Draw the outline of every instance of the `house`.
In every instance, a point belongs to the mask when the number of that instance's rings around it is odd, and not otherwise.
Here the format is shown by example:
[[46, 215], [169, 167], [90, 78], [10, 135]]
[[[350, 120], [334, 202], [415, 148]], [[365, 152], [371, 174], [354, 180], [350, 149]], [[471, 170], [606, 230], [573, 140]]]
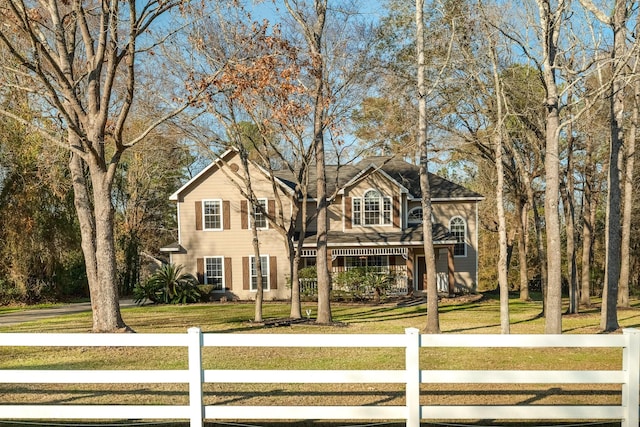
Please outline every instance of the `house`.
[[[371, 157], [352, 165], [327, 166], [327, 193], [332, 196], [329, 201], [329, 227], [328, 242], [330, 270], [335, 273], [357, 267], [370, 267], [394, 274], [396, 292], [422, 291], [425, 269], [422, 221], [421, 196], [418, 167], [401, 160], [388, 157]], [[229, 149], [171, 196], [177, 205], [178, 242], [161, 250], [170, 254], [171, 263], [183, 265], [187, 271], [195, 273], [201, 282], [214, 285], [214, 292], [231, 299], [254, 299], [256, 279], [250, 212], [247, 200], [242, 196], [240, 180], [242, 169], [238, 152]], [[439, 291], [451, 293], [476, 290], [478, 267], [478, 205], [483, 196], [430, 173], [434, 226], [432, 231], [437, 260], [437, 274]], [[290, 295], [287, 250], [281, 233], [269, 224], [265, 215], [256, 208], [256, 216], [266, 299], [288, 299]], [[250, 163], [253, 190], [264, 210], [269, 214], [276, 212], [276, 199], [283, 201], [279, 212], [289, 213], [295, 204], [302, 203], [295, 197], [293, 181], [286, 172], [278, 173], [276, 191], [263, 168]], [[310, 185], [308, 205], [308, 232], [304, 242], [302, 266], [313, 265], [315, 261], [315, 185]]]

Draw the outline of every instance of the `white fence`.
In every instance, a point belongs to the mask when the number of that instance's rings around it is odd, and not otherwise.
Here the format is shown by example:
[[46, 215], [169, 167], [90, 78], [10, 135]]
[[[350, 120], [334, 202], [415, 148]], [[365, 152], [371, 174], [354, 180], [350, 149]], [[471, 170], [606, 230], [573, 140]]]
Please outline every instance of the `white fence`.
[[[405, 334], [364, 335], [344, 334], [235, 334], [203, 333], [197, 328], [190, 328], [187, 334], [0, 334], [0, 347], [112, 347], [188, 347], [188, 370], [0, 370], [0, 384], [162, 384], [166, 383], [189, 384], [189, 405], [31, 405], [0, 404], [0, 419], [154, 419], [189, 420], [192, 427], [202, 426], [205, 420], [309, 420], [404, 420], [409, 427], [418, 427], [421, 420], [474, 419], [545, 420], [620, 420], [623, 427], [638, 426], [640, 370], [640, 330], [628, 329], [618, 335], [421, 335], [417, 329], [407, 329]], [[204, 347], [402, 348], [405, 352], [405, 369], [397, 370], [212, 370], [202, 368], [202, 351]], [[594, 371], [562, 370], [421, 370], [420, 347], [502, 348], [622, 348], [622, 366], [617, 370]], [[208, 383], [335, 384], [402, 384], [405, 390], [405, 405], [355, 406], [322, 406], [322, 397], [318, 398], [318, 406], [254, 406], [204, 405], [203, 386]], [[622, 384], [620, 405], [439, 405], [421, 405], [421, 384]]]

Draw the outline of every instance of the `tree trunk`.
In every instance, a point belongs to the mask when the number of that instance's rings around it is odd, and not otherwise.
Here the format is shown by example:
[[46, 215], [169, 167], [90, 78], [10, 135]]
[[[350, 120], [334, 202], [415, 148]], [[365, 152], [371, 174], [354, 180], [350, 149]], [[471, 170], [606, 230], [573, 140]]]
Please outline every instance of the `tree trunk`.
[[559, 132], [560, 128], [559, 107], [559, 99], [556, 79], [555, 60], [557, 52], [559, 32], [566, 4], [553, 11], [549, 0], [538, 0], [540, 22], [544, 60], [542, 70], [546, 91], [545, 106], [546, 110], [545, 167], [545, 221], [547, 261], [547, 284], [545, 314], [545, 333], [550, 334], [560, 334], [562, 330], [561, 259], [561, 242], [559, 212]]
[[[292, 242], [293, 236], [290, 236], [289, 241], [291, 242], [290, 250], [293, 256], [291, 266], [292, 289], [291, 290], [291, 306], [290, 317], [296, 319], [302, 318], [302, 313], [300, 297], [300, 286], [299, 269], [304, 240], [307, 230], [307, 193], [305, 189], [301, 198], [301, 208], [297, 210], [297, 216], [301, 218], [300, 236], [298, 240], [298, 247], [294, 249]], [[305, 171], [304, 178], [298, 180], [302, 183], [302, 187], [306, 189], [308, 184], [308, 175]], [[293, 223], [290, 229], [292, 232], [296, 229]]]
[[565, 217], [566, 243], [567, 271], [567, 275], [569, 290], [569, 306], [567, 312], [571, 314], [577, 314], [579, 311], [579, 293], [577, 281], [577, 270], [575, 240], [575, 214], [574, 201], [573, 156], [574, 145], [573, 130], [569, 124], [567, 135], [568, 133], [567, 144], [567, 168], [565, 188], [563, 202]]
[[[328, 265], [328, 249], [327, 245], [328, 221], [328, 204], [326, 192], [326, 180], [323, 135], [321, 120], [321, 116], [316, 117], [314, 126], [317, 130], [315, 141], [316, 145], [317, 178], [317, 256], [316, 260], [318, 291], [318, 304], [317, 323], [331, 323], [332, 317], [330, 302], [331, 278]], [[322, 108], [319, 100], [318, 109]], [[322, 82], [318, 84], [322, 87]]]
[[530, 299], [528, 281], [527, 259], [528, 251], [528, 243], [527, 239], [528, 235], [528, 213], [526, 207], [526, 201], [518, 200], [516, 204], [516, 211], [518, 219], [518, 244], [520, 287], [520, 293], [519, 297], [521, 301], [529, 301]]
[[263, 269], [259, 246], [259, 240], [257, 230], [255, 223], [255, 215], [252, 213], [252, 218], [253, 222], [252, 229], [253, 238], [252, 239], [254, 254], [254, 259], [256, 274], [256, 291], [254, 315], [254, 322], [263, 322], [263, 304], [264, 288], [262, 270]]
[[497, 67], [497, 55], [492, 45], [493, 73], [495, 90], [496, 94], [497, 116], [497, 128], [495, 131], [495, 161], [497, 178], [496, 199], [496, 204], [498, 219], [499, 245], [498, 272], [498, 280], [500, 292], [500, 312], [501, 334], [510, 334], [509, 307], [508, 261], [508, 248], [504, 202], [504, 175], [503, 152], [503, 135], [502, 128], [503, 122], [502, 107], [502, 93], [500, 80]]
[[423, 16], [424, 0], [416, 0], [416, 20], [417, 34], [416, 38], [418, 62], [418, 93], [419, 117], [417, 141], [420, 152], [419, 178], [422, 195], [421, 201], [423, 213], [423, 236], [424, 243], [427, 298], [427, 323], [425, 333], [440, 333], [436, 273], [435, 251], [433, 246], [432, 225], [431, 217], [432, 211], [430, 185], [428, 177], [427, 117], [425, 70], [425, 33]]
[[611, 133], [610, 144], [607, 205], [606, 210], [605, 277], [605, 286], [603, 290], [600, 327], [605, 331], [612, 331], [618, 329], [617, 308], [618, 288], [620, 277], [621, 243], [621, 219], [620, 206], [621, 202], [620, 167], [623, 138], [624, 92], [624, 74], [621, 69], [626, 47], [625, 35], [626, 12], [626, 2], [622, 0], [616, 0], [614, 8], [612, 25], [613, 29], [614, 45], [612, 56], [615, 71], [621, 74], [614, 78], [610, 90], [610, 129]]
[[316, 13], [316, 21], [312, 28], [313, 34], [310, 39], [314, 77], [314, 103], [313, 126], [316, 163], [317, 193], [317, 257], [316, 261], [318, 284], [318, 310], [316, 322], [321, 323], [332, 323], [332, 315], [330, 302], [331, 282], [331, 276], [328, 264], [328, 233], [329, 229], [328, 216], [328, 203], [326, 189], [326, 184], [324, 134], [325, 105], [324, 86], [324, 59], [322, 51], [322, 38], [326, 16], [327, 0], [314, 0], [314, 9]]
[[593, 144], [592, 137], [587, 134], [585, 146], [584, 194], [583, 192], [582, 211], [583, 228], [582, 235], [582, 260], [581, 279], [580, 302], [582, 306], [587, 308], [591, 307], [590, 286], [591, 265], [593, 257], [592, 255], [593, 241], [593, 231], [595, 216], [595, 203], [593, 203]]
[[[88, 164], [89, 173], [92, 179], [90, 194], [84, 171], [84, 163], [78, 154], [72, 152], [69, 163], [74, 191], [74, 201], [80, 226], [81, 241], [90, 293], [93, 321], [92, 331], [97, 332], [111, 332], [126, 328], [120, 313], [118, 289], [116, 282], [116, 267], [113, 234], [113, 208], [111, 200], [111, 187], [108, 174], [97, 165]], [[73, 145], [76, 141], [75, 135], [69, 133], [69, 143]]]
[[[620, 285], [617, 303], [619, 307], [629, 307], [630, 281], [630, 242], [634, 191], [633, 186], [635, 159], [635, 142], [639, 121], [640, 85], [640, 80], [636, 79], [633, 85], [634, 94], [632, 108], [632, 117], [627, 141], [624, 180], [624, 196], [622, 222], [622, 228]], [[640, 27], [640, 22], [636, 22], [636, 32]], [[636, 63], [640, 60], [640, 56], [636, 55]], [[640, 15], [637, 20], [640, 21]]]

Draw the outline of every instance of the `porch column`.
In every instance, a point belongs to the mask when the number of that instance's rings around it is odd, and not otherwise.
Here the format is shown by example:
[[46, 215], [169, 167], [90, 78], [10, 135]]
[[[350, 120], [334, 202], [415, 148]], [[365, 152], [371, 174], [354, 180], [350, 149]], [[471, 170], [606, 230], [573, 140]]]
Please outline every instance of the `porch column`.
[[449, 295], [452, 296], [455, 294], [455, 279], [454, 272], [455, 274], [454, 253], [454, 245], [449, 245], [448, 248], [448, 285]]
[[407, 295], [413, 295], [415, 288], [416, 290], [415, 283], [415, 275], [414, 256], [413, 249], [409, 247], [406, 260], [407, 274]]

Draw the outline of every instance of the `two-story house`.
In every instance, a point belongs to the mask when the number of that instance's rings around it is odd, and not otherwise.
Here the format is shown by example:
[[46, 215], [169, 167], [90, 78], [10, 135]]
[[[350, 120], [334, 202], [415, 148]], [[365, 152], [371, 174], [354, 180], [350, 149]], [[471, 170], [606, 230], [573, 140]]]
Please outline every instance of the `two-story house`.
[[[425, 272], [419, 168], [402, 160], [388, 157], [371, 157], [353, 165], [327, 166], [327, 191], [330, 196], [328, 241], [330, 270], [335, 273], [356, 267], [372, 267], [395, 275], [397, 288], [422, 292]], [[161, 250], [170, 254], [170, 262], [182, 265], [203, 283], [214, 285], [214, 292], [231, 299], [253, 299], [255, 294], [256, 274], [252, 237], [250, 206], [241, 191], [241, 164], [237, 151], [228, 150], [173, 194], [170, 199], [177, 203], [178, 225], [178, 242]], [[449, 293], [475, 290], [477, 282], [478, 204], [483, 196], [430, 173], [434, 227], [432, 232], [437, 258], [438, 290]], [[258, 233], [266, 299], [286, 299], [290, 298], [288, 256], [282, 235], [272, 227], [258, 208], [255, 217]], [[264, 210], [272, 214], [276, 208], [274, 188], [264, 170], [252, 163], [250, 169], [253, 190]], [[315, 183], [309, 187], [307, 230], [304, 246], [302, 266], [315, 264]], [[295, 198], [291, 177], [283, 172], [277, 174], [277, 190], [283, 213], [291, 212], [293, 205], [302, 203]]]

